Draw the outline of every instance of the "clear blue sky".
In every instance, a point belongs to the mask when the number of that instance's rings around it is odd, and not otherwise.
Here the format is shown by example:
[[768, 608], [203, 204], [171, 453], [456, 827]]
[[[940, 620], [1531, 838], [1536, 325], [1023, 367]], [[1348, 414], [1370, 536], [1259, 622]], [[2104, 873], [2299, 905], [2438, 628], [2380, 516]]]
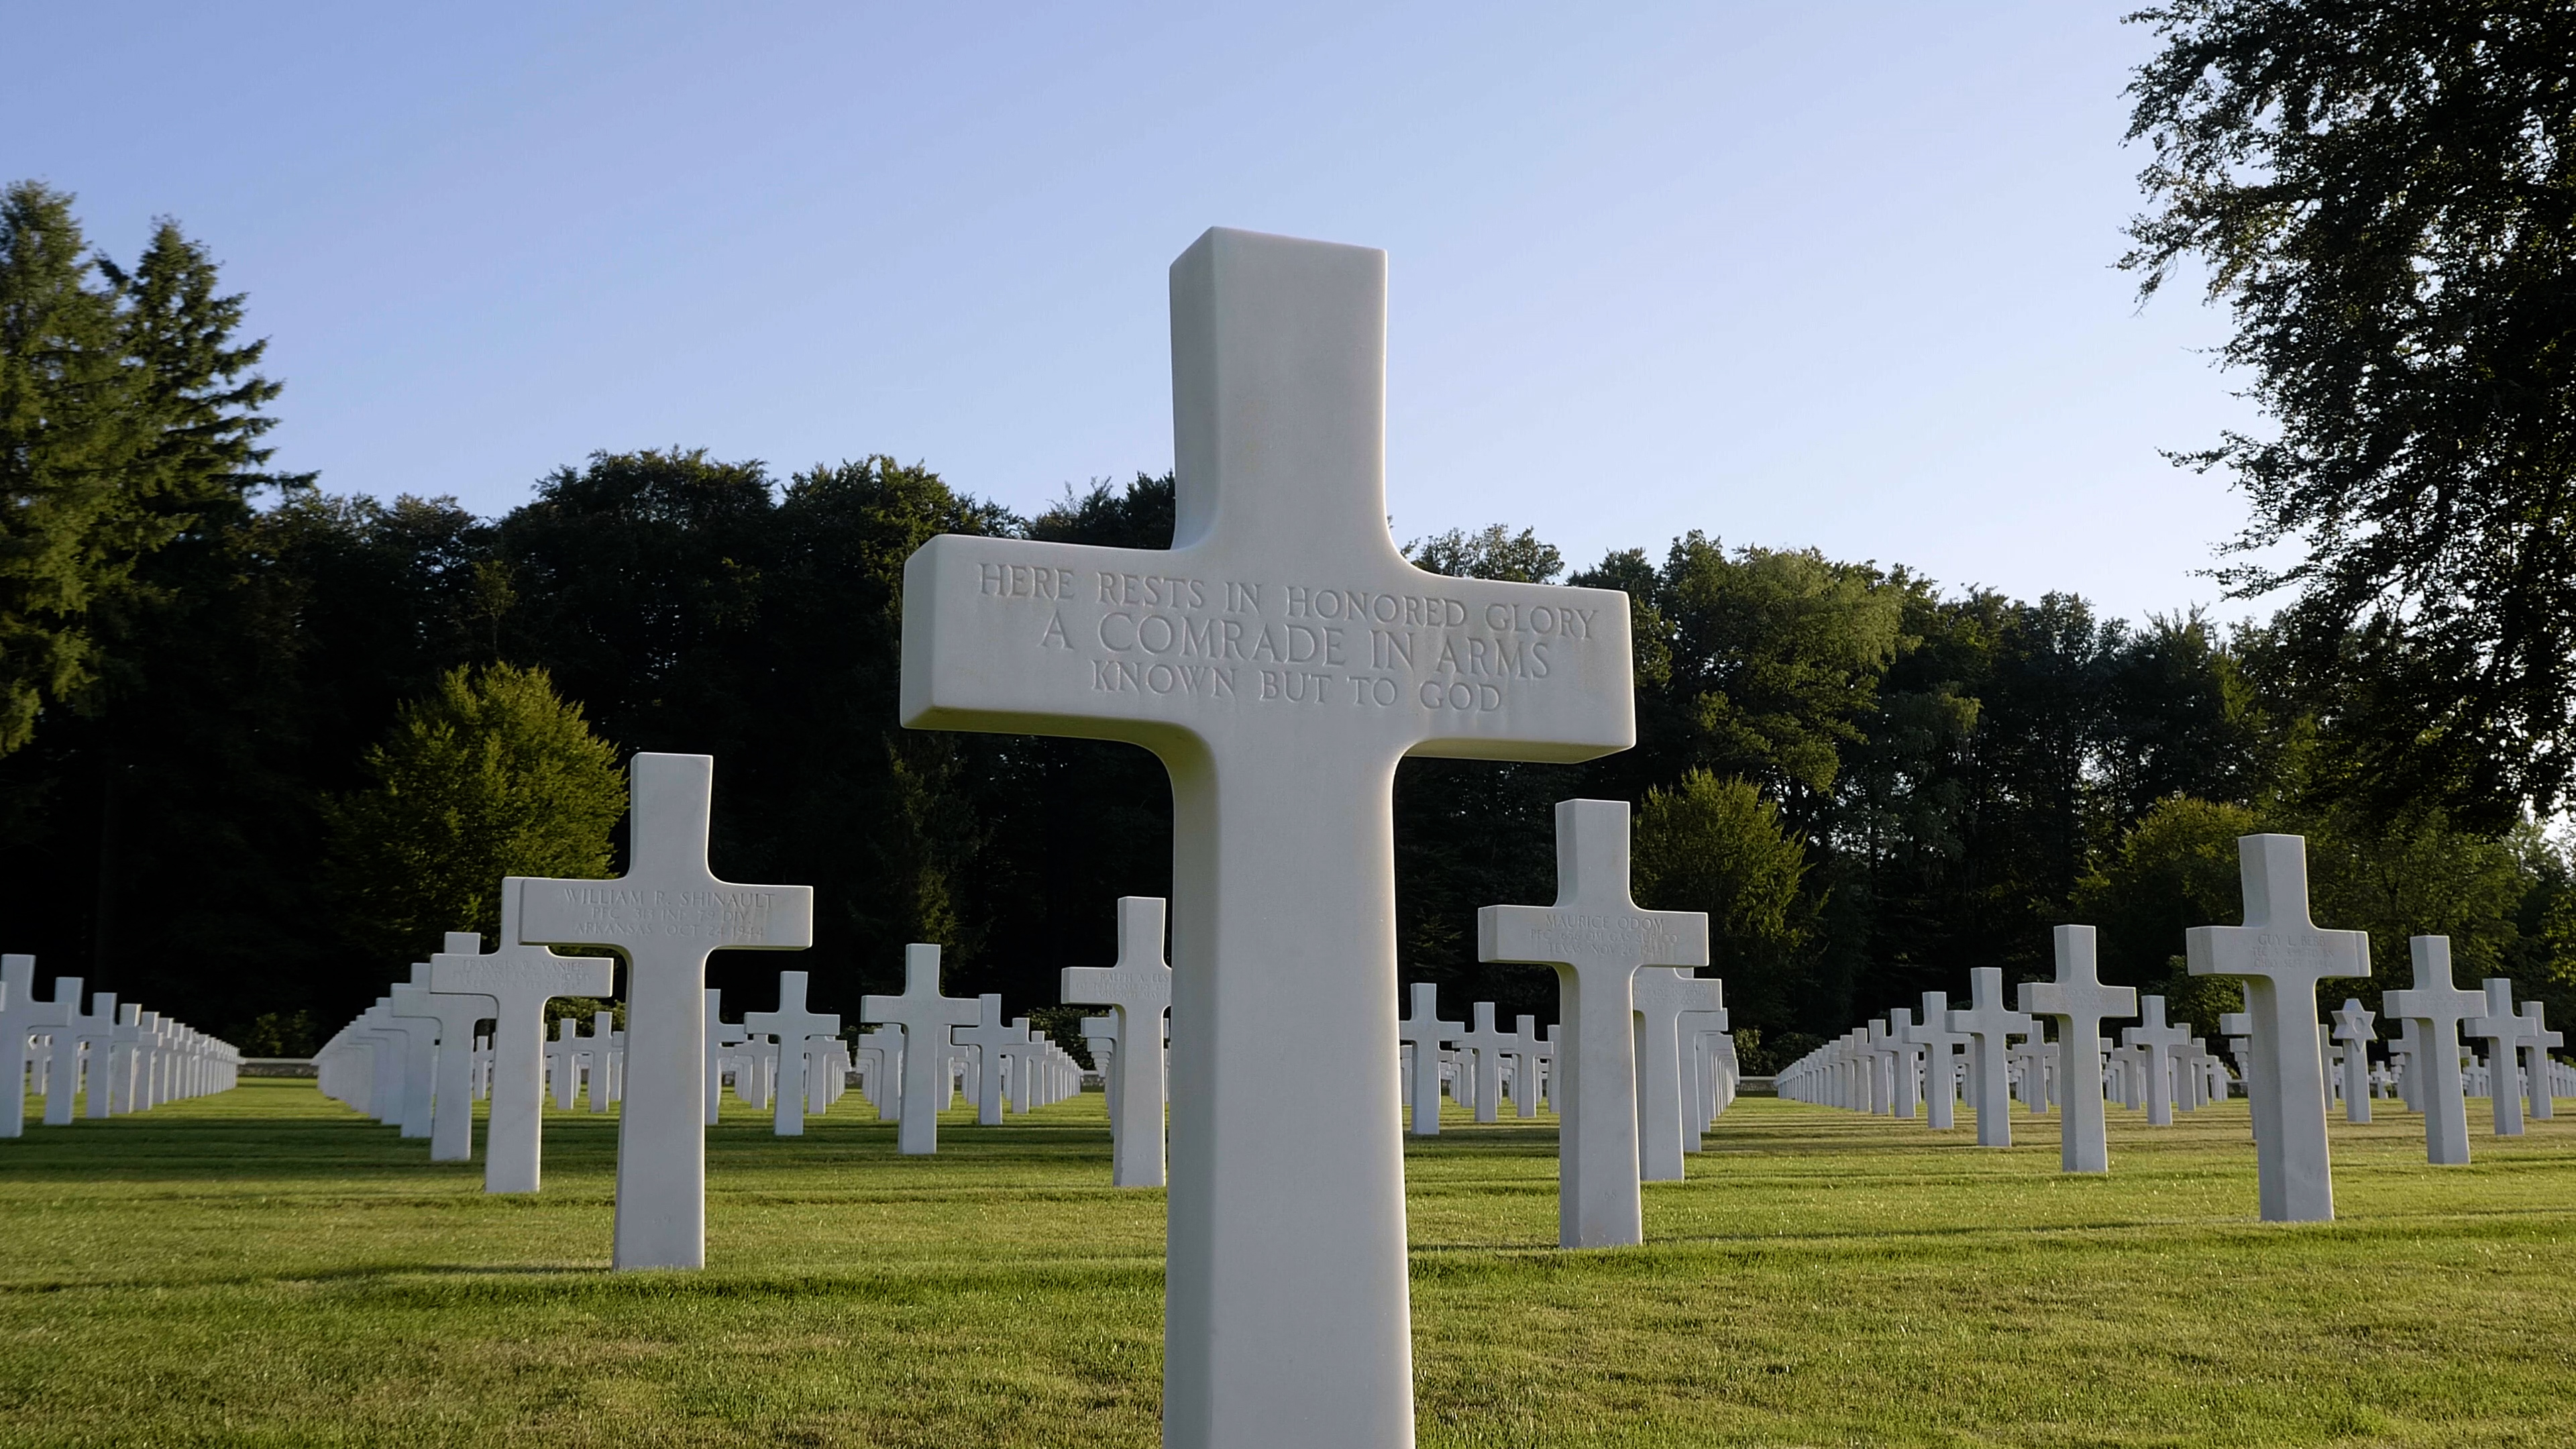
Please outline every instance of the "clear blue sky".
[[142, 6], [91, 2], [12, 11], [10, 83], [0, 89], [0, 172], [74, 190], [95, 242], [128, 257], [164, 212], [213, 247], [286, 384], [280, 459], [341, 492], [450, 494], [489, 514], [521, 502], [538, 475], [596, 450], [684, 444], [791, 469], [878, 452], [926, 462], [959, 487], [1029, 511], [1084, 480], [1170, 466], [1165, 266], [1211, 223], [1375, 245], [1392, 253], [1388, 491], [1398, 538], [1497, 521], [1534, 526], [1578, 563], [1699, 528], [1725, 539], [1910, 564], [1951, 586], [2074, 590], [2129, 618], [2216, 596], [2194, 572], [2243, 519], [2236, 495], [2158, 457], [2254, 421], [2206, 356], [2225, 320], [2182, 291], [2140, 310], [2116, 260], [2144, 154], [2122, 147], [2122, 87], [2151, 37], [2115, 19], [2126, 4], [1015, 6], [704, 5]]

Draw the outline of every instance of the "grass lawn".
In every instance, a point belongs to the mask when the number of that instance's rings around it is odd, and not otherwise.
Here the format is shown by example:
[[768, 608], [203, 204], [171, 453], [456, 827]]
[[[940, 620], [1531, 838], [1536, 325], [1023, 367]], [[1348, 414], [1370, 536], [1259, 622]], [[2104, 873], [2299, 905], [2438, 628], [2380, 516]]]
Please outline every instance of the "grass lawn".
[[[551, 1116], [542, 1196], [485, 1198], [478, 1164], [443, 1166], [297, 1082], [267, 1080], [139, 1117], [45, 1129], [0, 1145], [0, 1444], [361, 1443], [1019, 1445], [1154, 1445], [1160, 1352], [1161, 1194], [1111, 1191], [1101, 1098], [1093, 1093], [990, 1130], [957, 1113], [935, 1159], [903, 1159], [855, 1095], [793, 1142], [732, 1100], [710, 1140], [710, 1271], [609, 1275], [613, 1122], [580, 1112]], [[2253, 1158], [2241, 1102], [2159, 1132], [2112, 1108], [2112, 1177], [2061, 1179], [2053, 1119], [2016, 1116], [2015, 1149], [1814, 1107], [1751, 1098], [1732, 1108], [1684, 1183], [1647, 1188], [1647, 1248], [1576, 1255], [1555, 1251], [1553, 1126], [1452, 1124], [1434, 1143], [1409, 1143], [1419, 1425], [1425, 1445], [2576, 1445], [2576, 1120], [2539, 1123], [2518, 1143], [2474, 1134], [2475, 1167], [2428, 1169], [2416, 1117], [2334, 1129], [2339, 1223], [2295, 1229], [2256, 1224]]]

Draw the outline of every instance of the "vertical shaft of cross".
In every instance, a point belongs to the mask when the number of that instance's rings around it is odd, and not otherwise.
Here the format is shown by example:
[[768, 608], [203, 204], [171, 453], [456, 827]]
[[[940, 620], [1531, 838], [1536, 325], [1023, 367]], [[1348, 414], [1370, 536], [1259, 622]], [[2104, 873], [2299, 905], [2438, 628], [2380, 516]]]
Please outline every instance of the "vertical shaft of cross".
[[[1221, 1424], [1355, 1421], [1411, 1413], [1409, 1303], [1384, 1301], [1407, 1272], [1394, 1001], [1397, 992], [1391, 814], [1392, 763], [1328, 757], [1309, 763], [1298, 788], [1324, 808], [1272, 813], [1268, 793], [1237, 785], [1249, 773], [1171, 758], [1178, 837], [1215, 841], [1213, 850], [1175, 854], [1166, 1430], [1169, 1443], [1225, 1445]], [[1307, 1396], [1324, 1383], [1365, 1399], [1365, 1405], [1319, 1406]], [[1337, 1022], [1336, 1030], [1307, 1035], [1279, 1031], [1281, 1021]], [[1348, 1322], [1345, 1308], [1382, 1302], [1387, 1312]], [[1273, 1204], [1305, 1202], [1308, 1214], [1281, 1216]], [[1384, 1122], [1390, 1130], [1354, 1136], [1352, 1124]], [[1310, 1084], [1304, 1095], [1275, 1089], [1290, 1079]]]

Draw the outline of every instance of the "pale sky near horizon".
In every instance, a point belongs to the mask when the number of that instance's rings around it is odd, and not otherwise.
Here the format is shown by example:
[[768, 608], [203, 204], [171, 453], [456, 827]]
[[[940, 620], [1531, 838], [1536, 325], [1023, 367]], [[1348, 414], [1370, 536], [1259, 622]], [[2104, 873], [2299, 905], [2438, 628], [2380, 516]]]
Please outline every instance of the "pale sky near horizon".
[[1084, 480], [1167, 470], [1171, 457], [1165, 267], [1209, 224], [1382, 246], [1391, 253], [1388, 498], [1397, 538], [1495, 522], [1534, 527], [1579, 566], [1618, 546], [1661, 551], [1680, 532], [1907, 565], [1952, 587], [2074, 591], [2129, 619], [2217, 599], [2201, 569], [2244, 519], [2236, 494], [2159, 456], [2259, 422], [2208, 358], [2227, 321], [2186, 288], [2138, 308], [2133, 278], [2115, 269], [2145, 152], [2124, 145], [2123, 85], [2153, 40], [2110, 5], [2055, 4], [1054, 6], [590, 5], [21, 7], [8, 24], [22, 57], [0, 99], [0, 173], [74, 191], [94, 243], [131, 258], [155, 214], [172, 214], [217, 254], [284, 382], [278, 460], [337, 492], [449, 494], [490, 515], [524, 502], [536, 477], [597, 450], [690, 445], [789, 471], [876, 452], [928, 463], [957, 487], [1031, 512]]

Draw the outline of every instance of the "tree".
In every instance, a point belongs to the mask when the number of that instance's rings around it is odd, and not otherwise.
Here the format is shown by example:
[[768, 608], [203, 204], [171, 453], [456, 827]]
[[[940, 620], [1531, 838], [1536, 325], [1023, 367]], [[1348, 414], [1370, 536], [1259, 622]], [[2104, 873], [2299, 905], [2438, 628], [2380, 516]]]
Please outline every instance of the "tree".
[[611, 873], [611, 830], [626, 811], [626, 787], [614, 746], [592, 734], [579, 705], [558, 698], [545, 671], [498, 664], [479, 670], [451, 669], [429, 696], [402, 706], [390, 737], [365, 754], [372, 787], [338, 796], [325, 806], [334, 867], [354, 938], [396, 961], [436, 947], [442, 932], [467, 929], [497, 937], [500, 882], [508, 875], [606, 879]]
[[1561, 552], [1525, 528], [1514, 536], [1504, 524], [1492, 524], [1472, 535], [1457, 529], [1406, 544], [1401, 552], [1418, 567], [1442, 575], [1532, 583], [1551, 583], [1565, 570]]
[[95, 603], [124, 585], [148, 536], [133, 505], [139, 459], [151, 440], [113, 289], [93, 282], [94, 267], [67, 196], [30, 181], [0, 191], [0, 754], [25, 746], [45, 705], [66, 703], [95, 678], [97, 647], [88, 620]]
[[1806, 869], [1804, 844], [1782, 824], [1777, 807], [1746, 782], [1693, 769], [1669, 789], [1650, 789], [1638, 813], [1633, 852], [1636, 898], [1648, 909], [1700, 911], [1710, 919], [1711, 964], [1728, 983], [1734, 1006], [1755, 1020], [1784, 1021], [1796, 1017], [1794, 998], [1800, 983], [1791, 976], [1812, 907], [1800, 897]]
[[[2155, 148], [2141, 181], [2156, 208], [2133, 221], [2127, 265], [2152, 296], [2190, 259], [2206, 266], [2208, 296], [2231, 307], [2236, 331], [2220, 358], [2251, 375], [2250, 393], [2278, 428], [2270, 438], [2232, 432], [2180, 462], [2232, 471], [2254, 514], [2220, 577], [2241, 595], [2297, 587], [2282, 624], [2319, 679], [2358, 686], [2333, 692], [2324, 733], [2348, 759], [2344, 792], [2382, 812], [2433, 802], [2492, 832], [2562, 797], [2576, 753], [2576, 408], [2576, 7], [2500, 0], [2174, 0], [2131, 17], [2153, 26], [2164, 48], [2136, 74], [2129, 136]], [[2303, 556], [2277, 569], [2257, 552], [2293, 540]]]

